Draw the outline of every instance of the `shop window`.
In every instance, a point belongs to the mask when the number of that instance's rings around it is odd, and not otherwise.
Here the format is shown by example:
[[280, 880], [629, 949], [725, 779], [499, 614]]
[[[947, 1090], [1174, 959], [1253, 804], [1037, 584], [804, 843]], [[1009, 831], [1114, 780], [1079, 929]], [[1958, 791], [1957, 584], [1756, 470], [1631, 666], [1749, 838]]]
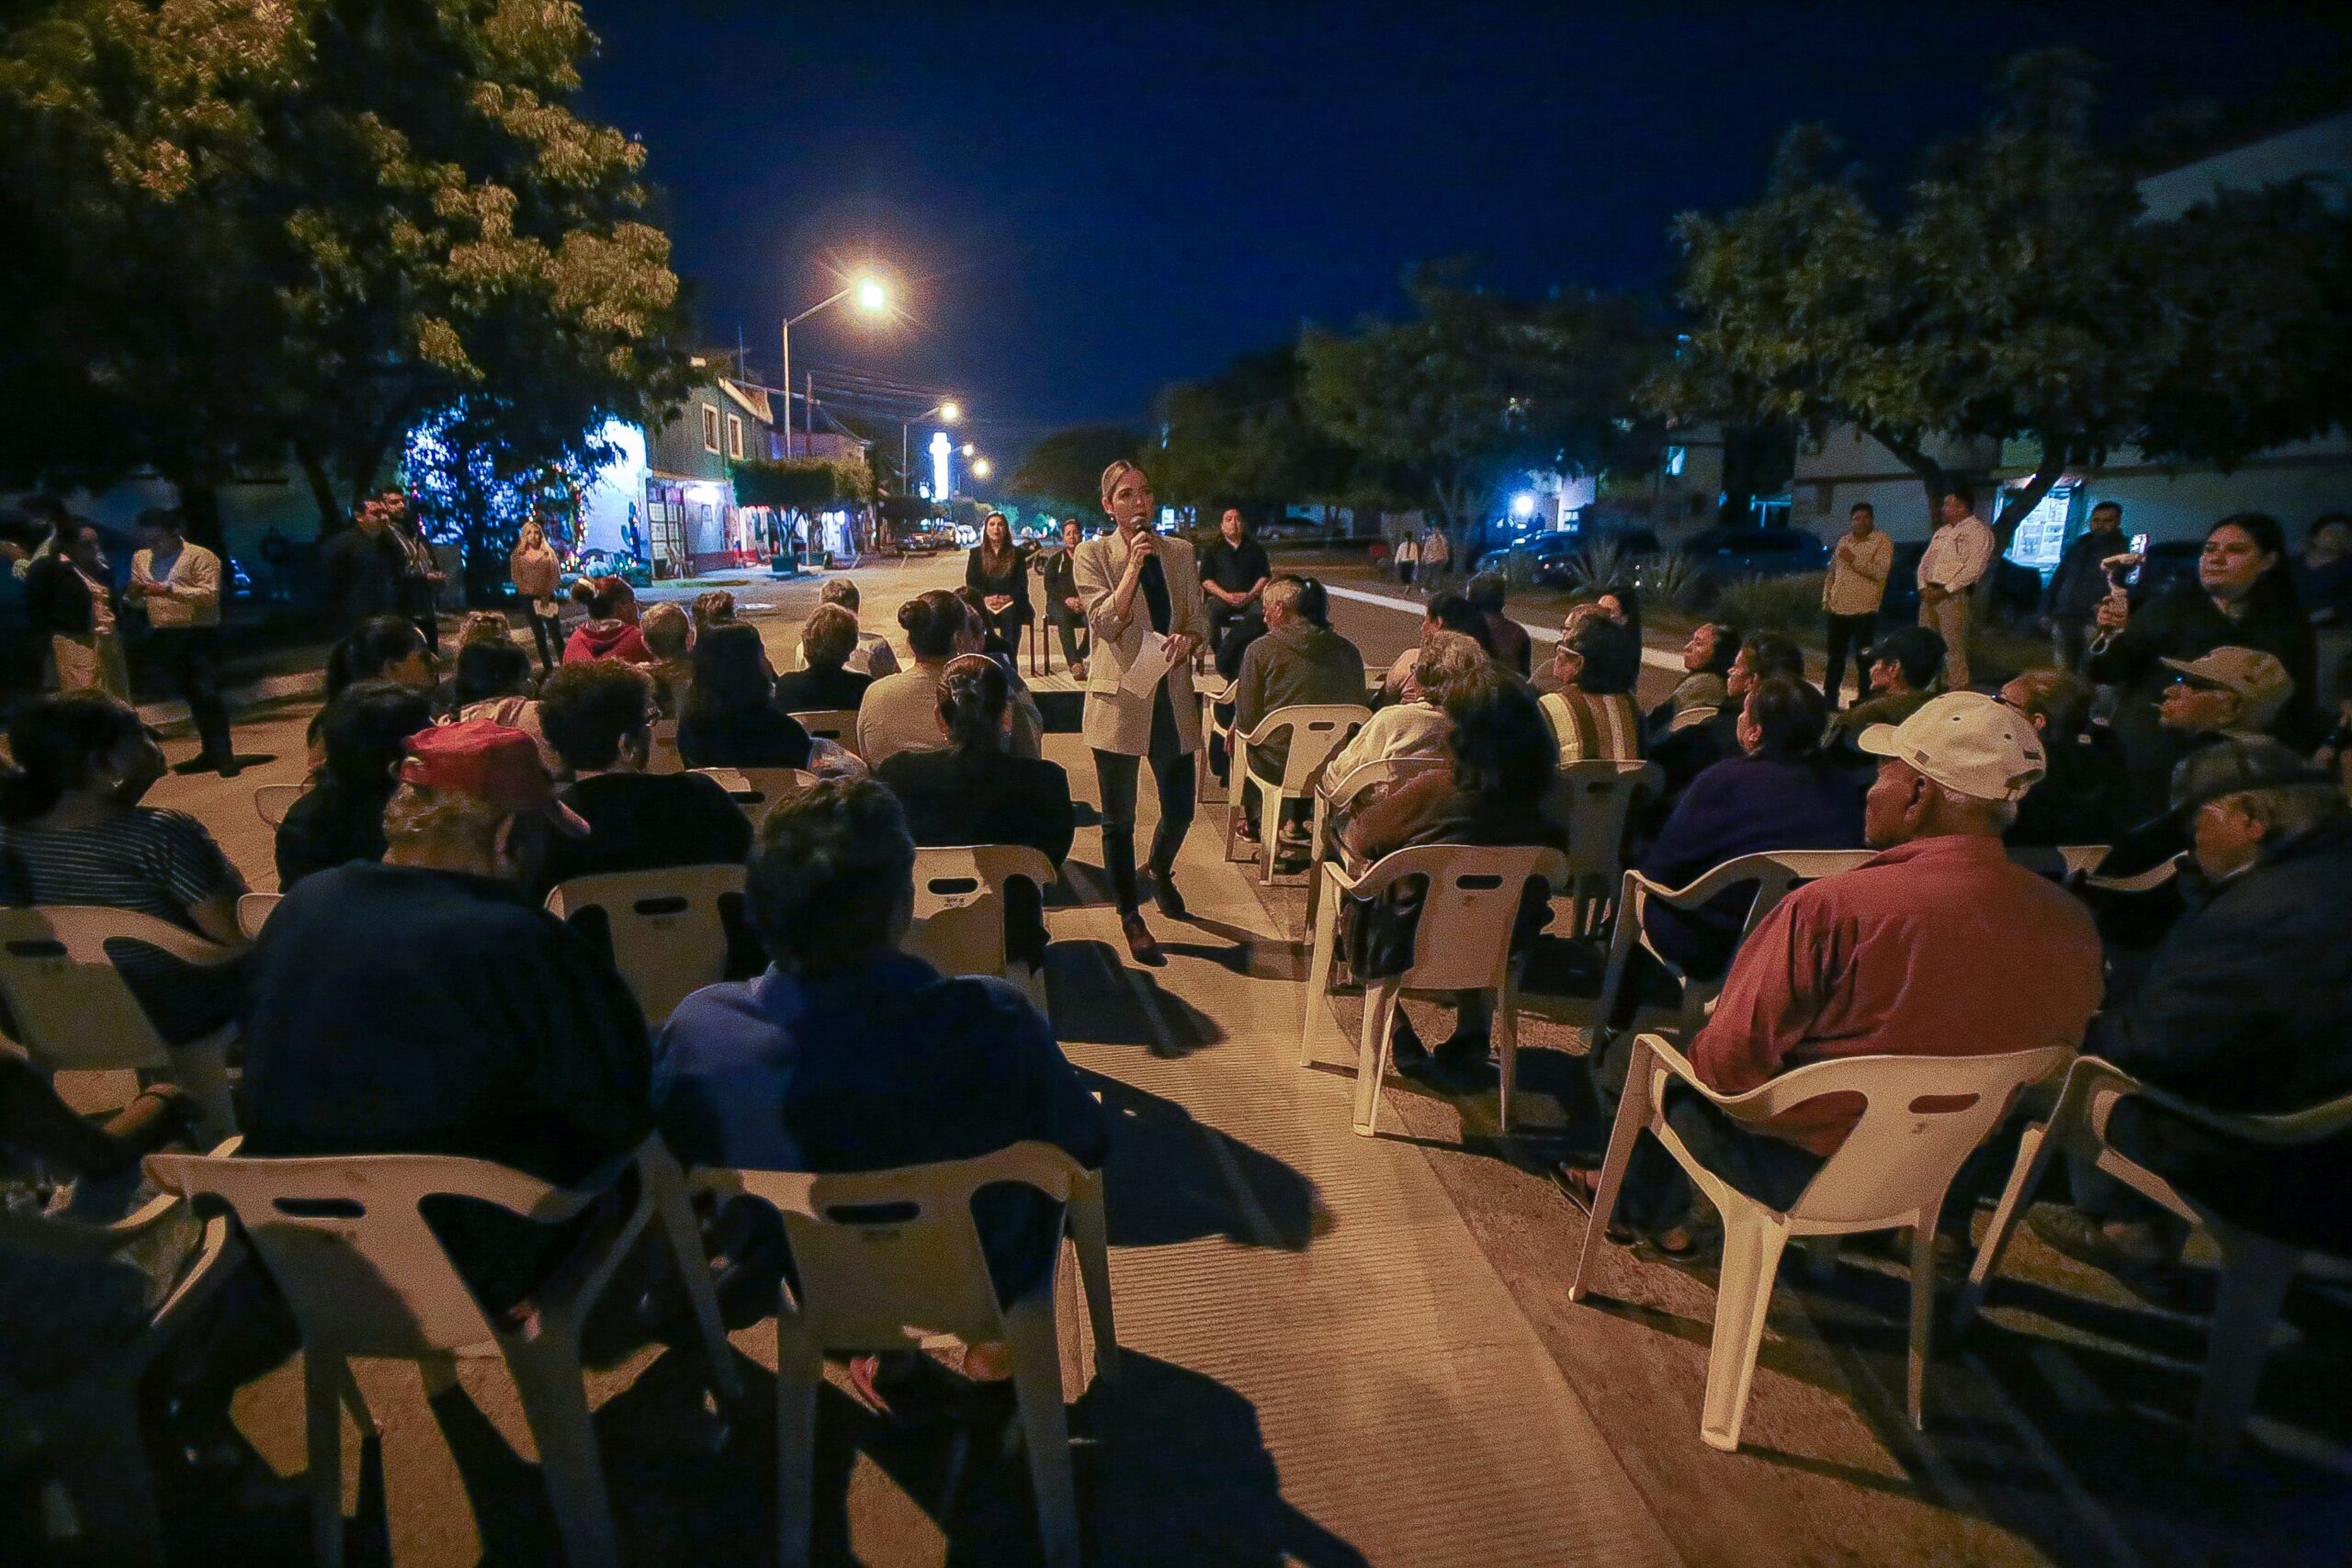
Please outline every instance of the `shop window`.
[[718, 411], [710, 405], [703, 403], [700, 407], [701, 412], [703, 443], [706, 450], [712, 453], [720, 452], [718, 415]]
[[741, 460], [744, 457], [744, 431], [741, 418], [730, 413], [728, 417], [728, 454], [731, 459]]

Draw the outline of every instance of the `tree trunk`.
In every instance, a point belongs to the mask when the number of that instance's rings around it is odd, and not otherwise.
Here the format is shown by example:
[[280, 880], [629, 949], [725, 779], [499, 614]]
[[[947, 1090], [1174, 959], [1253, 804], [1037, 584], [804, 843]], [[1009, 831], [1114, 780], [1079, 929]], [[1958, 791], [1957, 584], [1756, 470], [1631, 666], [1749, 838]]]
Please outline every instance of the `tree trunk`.
[[170, 476], [177, 495], [188, 538], [226, 561], [227, 552], [217, 481], [209, 471], [192, 474]]
[[309, 483], [321, 517], [320, 538], [323, 541], [350, 524], [350, 513], [341, 504], [323, 456], [307, 444], [297, 444], [297, 457]]

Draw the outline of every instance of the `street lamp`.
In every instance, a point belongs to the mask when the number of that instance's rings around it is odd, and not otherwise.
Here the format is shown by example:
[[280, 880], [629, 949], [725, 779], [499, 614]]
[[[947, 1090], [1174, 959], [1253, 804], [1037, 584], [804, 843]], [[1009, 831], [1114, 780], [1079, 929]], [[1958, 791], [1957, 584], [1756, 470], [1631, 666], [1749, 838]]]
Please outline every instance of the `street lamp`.
[[989, 478], [992, 472], [992, 464], [986, 457], [977, 457], [971, 463], [971, 470], [975, 479], [985, 480]]
[[960, 446], [960, 454], [967, 458], [970, 458], [975, 455], [976, 447], [974, 443], [967, 441]]
[[899, 470], [900, 483], [911, 491], [912, 484], [910, 468], [909, 432], [911, 424], [936, 414], [944, 423], [954, 424], [961, 419], [963, 412], [959, 401], [949, 399], [902, 422], [901, 462]]
[[853, 296], [857, 310], [873, 316], [887, 313], [891, 303], [888, 288], [878, 277], [869, 276], [854, 278], [836, 292], [799, 314], [783, 320], [781, 330], [785, 409], [786, 457], [795, 456], [791, 409], [792, 384], [789, 334], [790, 327]]

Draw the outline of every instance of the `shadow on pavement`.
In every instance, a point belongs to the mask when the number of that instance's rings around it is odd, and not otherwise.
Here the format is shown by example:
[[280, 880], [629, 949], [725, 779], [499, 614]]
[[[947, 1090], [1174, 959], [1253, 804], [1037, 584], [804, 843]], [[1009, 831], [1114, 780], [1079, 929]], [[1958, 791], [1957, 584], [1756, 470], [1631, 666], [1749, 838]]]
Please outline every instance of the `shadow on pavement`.
[[[1225, 1040], [1225, 1032], [1207, 1013], [1161, 986], [1155, 972], [1128, 966], [1125, 953], [1100, 941], [1057, 942], [1048, 948], [1046, 967], [1057, 1037], [1062, 1042], [1144, 1047], [1159, 1057], [1181, 1057]], [[1139, 986], [1121, 979], [1122, 969], [1132, 975]]]
[[1238, 1245], [1303, 1251], [1336, 1224], [1312, 1181], [1283, 1162], [1196, 1119], [1182, 1106], [1105, 1076], [1088, 1075], [1114, 1119], [1105, 1185], [1109, 1240], [1114, 1247], [1160, 1247], [1217, 1235]]

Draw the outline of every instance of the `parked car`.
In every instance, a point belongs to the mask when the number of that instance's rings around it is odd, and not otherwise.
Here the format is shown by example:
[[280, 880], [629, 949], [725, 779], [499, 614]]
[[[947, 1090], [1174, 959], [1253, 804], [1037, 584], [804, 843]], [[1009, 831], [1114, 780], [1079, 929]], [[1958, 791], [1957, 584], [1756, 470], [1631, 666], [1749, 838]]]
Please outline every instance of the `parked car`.
[[1827, 570], [1828, 549], [1819, 537], [1807, 530], [1785, 528], [1718, 527], [1703, 530], [1680, 546], [1679, 554], [1688, 560], [1699, 580], [1713, 588], [1751, 577], [1795, 575]]
[[1584, 548], [1584, 542], [1578, 535], [1563, 531], [1544, 530], [1526, 533], [1480, 555], [1474, 565], [1476, 571], [1510, 572], [1514, 558], [1527, 561], [1530, 572], [1544, 564], [1557, 561]]

